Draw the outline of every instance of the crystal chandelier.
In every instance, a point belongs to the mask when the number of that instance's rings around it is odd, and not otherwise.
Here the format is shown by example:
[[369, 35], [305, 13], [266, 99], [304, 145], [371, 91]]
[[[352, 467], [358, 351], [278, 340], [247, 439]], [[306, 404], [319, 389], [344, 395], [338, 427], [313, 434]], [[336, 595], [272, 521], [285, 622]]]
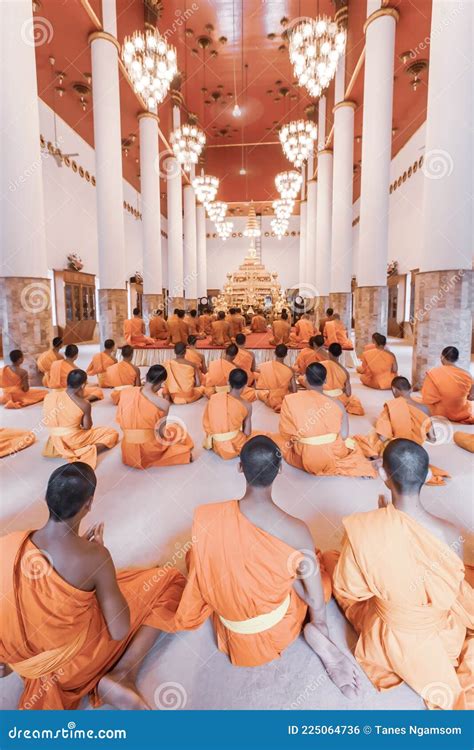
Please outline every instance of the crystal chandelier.
[[189, 172], [192, 165], [197, 163], [206, 141], [205, 133], [194, 124], [188, 123], [172, 131], [170, 136], [170, 140], [173, 151], [179, 163], [183, 165], [185, 171]]
[[284, 198], [286, 199], [280, 199], [273, 201], [272, 205], [275, 215], [277, 219], [289, 219], [294, 207], [294, 199]]
[[296, 199], [297, 196], [301, 188], [303, 180], [301, 173], [294, 170], [278, 173], [275, 178], [275, 185], [282, 199]]
[[326, 16], [321, 16], [316, 19], [308, 18], [303, 20], [296, 24], [289, 35], [289, 54], [295, 76], [300, 86], [306, 87], [311, 96], [317, 98], [330, 83], [335, 74], [339, 58], [344, 51], [346, 40], [346, 33], [337, 23]]
[[122, 50], [122, 59], [135, 90], [145, 101], [149, 111], [156, 112], [158, 106], [165, 98], [170, 86], [171, 82], [178, 73], [176, 52], [175, 48], [169, 45], [156, 29], [143, 32], [136, 31], [131, 37], [125, 38]]
[[317, 138], [317, 127], [312, 121], [306, 120], [300, 120], [291, 122], [281, 127], [279, 135], [281, 144], [285, 155], [294, 165], [298, 170], [312, 153], [315, 139]]
[[220, 221], [215, 224], [216, 230], [220, 238], [224, 241], [232, 235], [233, 222], [229, 221]]
[[204, 205], [213, 202], [219, 186], [219, 179], [216, 177], [202, 173], [200, 176], [196, 176], [192, 181], [192, 186], [194, 189], [198, 201]]
[[284, 235], [288, 228], [289, 224], [288, 219], [281, 219], [276, 217], [271, 220], [271, 225], [273, 233], [277, 236], [278, 239], [281, 239]]
[[257, 221], [255, 209], [251, 203], [249, 210], [246, 227], [243, 232], [244, 236], [251, 238], [261, 237], [261, 231]]
[[213, 201], [206, 204], [206, 208], [209, 218], [216, 224], [223, 221], [225, 217], [227, 210], [227, 203], [220, 201]]

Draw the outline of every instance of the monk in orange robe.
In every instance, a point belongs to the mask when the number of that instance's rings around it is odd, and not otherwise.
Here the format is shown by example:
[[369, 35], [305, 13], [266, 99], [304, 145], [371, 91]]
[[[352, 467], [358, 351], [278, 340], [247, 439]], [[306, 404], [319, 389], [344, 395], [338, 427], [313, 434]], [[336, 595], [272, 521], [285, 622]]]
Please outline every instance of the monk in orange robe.
[[231, 342], [232, 335], [230, 326], [228, 321], [226, 320], [224, 311], [219, 311], [217, 319], [211, 323], [211, 344], [214, 346], [228, 346]]
[[456, 431], [453, 435], [453, 440], [455, 444], [467, 451], [474, 453], [474, 434], [471, 434], [460, 431]]
[[284, 397], [290, 393], [295, 393], [297, 389], [294, 373], [291, 367], [285, 364], [285, 360], [288, 352], [287, 346], [283, 344], [279, 344], [275, 349], [275, 360], [264, 362], [260, 365], [257, 377], [256, 394], [258, 399], [274, 410], [278, 414], [280, 411]]
[[86, 463], [60, 466], [50, 477], [46, 494], [49, 516], [47, 523], [40, 529], [15, 532], [0, 539], [0, 554], [2, 561], [0, 584], [0, 616], [3, 624], [0, 645], [0, 668], [17, 672], [24, 680], [24, 690], [19, 703], [19, 709], [78, 709], [82, 698], [89, 695], [95, 707], [104, 703], [120, 709], [150, 709], [136, 687], [137, 675], [142, 662], [162, 631], [173, 633], [176, 629], [175, 614], [185, 583], [181, 574], [174, 568], [134, 568], [116, 572], [109, 552], [104, 545], [102, 524], [93, 525], [84, 535], [79, 535], [79, 527], [91, 508], [96, 485], [95, 473]]
[[170, 343], [174, 345], [178, 343], [187, 344], [187, 339], [190, 334], [189, 326], [185, 318], [185, 311], [181, 309], [178, 309], [175, 315], [169, 318], [168, 322], [168, 326], [170, 338]]
[[246, 371], [248, 378], [248, 386], [253, 386], [255, 379], [255, 373], [257, 369], [254, 354], [245, 348], [246, 338], [245, 334], [239, 332], [235, 337], [235, 342], [238, 348], [238, 352], [233, 361], [234, 365]]
[[324, 362], [328, 357], [327, 353], [324, 347], [324, 338], [320, 335], [310, 337], [307, 347], [306, 345], [299, 353], [295, 361], [294, 368], [295, 372], [302, 376], [303, 376], [308, 366], [313, 362]]
[[117, 360], [115, 356], [115, 342], [111, 339], [107, 339], [104, 343], [104, 351], [95, 354], [87, 368], [86, 373], [89, 375], [96, 375], [98, 380], [99, 386], [106, 387], [104, 381], [104, 373], [106, 372], [107, 368], [117, 363]]
[[457, 347], [449, 346], [442, 350], [441, 359], [442, 366], [429, 370], [426, 374], [421, 393], [423, 403], [429, 406], [432, 415], [443, 416], [452, 421], [467, 424], [474, 424], [474, 414], [472, 408], [472, 402], [474, 398], [474, 386], [472, 377], [469, 372], [457, 366], [456, 362], [460, 359]]
[[281, 468], [281, 456], [275, 443], [266, 436], [257, 436], [248, 441], [241, 451], [239, 470], [243, 471], [246, 481], [246, 491], [241, 499], [200, 506], [195, 512], [192, 530], [193, 544], [189, 553], [189, 574], [177, 614], [178, 625], [184, 628], [197, 628], [211, 615], [219, 650], [227, 654], [232, 664], [247, 667], [264, 665], [280, 657], [283, 651], [295, 641], [303, 630], [305, 641], [322, 661], [329, 677], [347, 697], [355, 697], [359, 688], [359, 676], [356, 668], [329, 639], [325, 602], [331, 593], [328, 577], [318, 561], [310, 531], [304, 523], [282, 511], [272, 500], [272, 484]]
[[29, 432], [24, 430], [7, 428], [0, 428], [0, 458], [16, 453], [32, 445], [36, 440], [35, 432]]
[[334, 318], [334, 309], [330, 307], [326, 309], [325, 313], [325, 317], [321, 317], [318, 324], [320, 332], [324, 335], [324, 331], [326, 323], [332, 321]]
[[192, 403], [200, 399], [203, 395], [203, 388], [200, 384], [200, 380], [199, 367], [194, 363], [186, 358], [187, 350], [187, 345], [180, 342], [174, 346], [175, 358], [164, 363], [167, 373], [166, 383], [164, 389], [165, 394], [169, 395], [172, 402], [176, 404], [185, 404]]
[[157, 308], [154, 312], [149, 322], [149, 329], [150, 337], [157, 341], [163, 341], [167, 343], [169, 342], [169, 333], [167, 324], [163, 317], [163, 311]]
[[323, 333], [326, 345], [328, 347], [333, 343], [338, 343], [345, 350], [353, 350], [353, 345], [348, 335], [345, 327], [340, 318], [339, 314], [335, 313], [332, 320], [326, 321]]
[[471, 636], [474, 625], [474, 592], [465, 579], [464, 565], [455, 550], [463, 538], [454, 526], [428, 513], [418, 496], [428, 473], [428, 455], [422, 447], [409, 440], [397, 439], [389, 444], [383, 454], [382, 477], [393, 495], [391, 503], [380, 497], [378, 510], [354, 514], [343, 519], [345, 534], [341, 555], [327, 553], [322, 557], [333, 576], [334, 596], [359, 636], [354, 655], [377, 690], [387, 690], [405, 682], [424, 699], [429, 709], [474, 709], [474, 681], [472, 668], [474, 641]]
[[55, 337], [52, 341], [52, 348], [38, 356], [37, 363], [38, 370], [43, 374], [42, 385], [48, 388], [48, 377], [51, 366], [53, 362], [59, 359], [63, 359], [62, 355], [59, 353], [63, 345], [63, 341], [61, 337]]
[[156, 345], [154, 339], [145, 335], [145, 324], [143, 319], [141, 316], [139, 308], [133, 308], [133, 317], [124, 321], [123, 328], [123, 333], [126, 344], [139, 347], [154, 346]]
[[267, 333], [267, 321], [263, 315], [261, 310], [258, 310], [255, 315], [253, 315], [251, 322], [250, 328], [253, 333]]
[[[411, 398], [412, 389], [410, 383], [405, 377], [398, 376], [393, 379], [391, 388], [394, 398], [385, 403], [382, 411], [375, 422], [375, 430], [366, 436], [362, 435], [355, 435], [354, 437], [366, 457], [373, 459], [381, 457], [385, 448], [391, 440], [401, 438], [410, 440], [421, 445], [427, 440], [431, 443], [436, 443], [436, 434], [430, 416], [428, 407], [416, 401]], [[428, 485], [445, 485], [444, 478], [450, 476], [447, 472], [434, 466], [430, 465], [430, 473], [427, 481]]]
[[360, 373], [360, 379], [363, 384], [369, 387], [377, 389], [389, 389], [393, 379], [397, 374], [398, 366], [394, 354], [385, 348], [386, 344], [386, 337], [376, 332], [373, 337], [374, 348], [365, 350], [362, 355], [361, 360], [361, 366], [357, 368], [357, 372]]
[[205, 357], [196, 347], [197, 337], [193, 335], [189, 335], [186, 350], [185, 359], [197, 366], [199, 377], [199, 383], [202, 384], [204, 380], [204, 376], [207, 372], [207, 367]]
[[[55, 361], [51, 366], [48, 379], [49, 387], [56, 390], [64, 390], [67, 386], [67, 379], [68, 375], [72, 370], [77, 369], [75, 363], [79, 353], [78, 347], [73, 344], [68, 344], [65, 350], [65, 359]], [[84, 398], [91, 402], [104, 399], [103, 391], [99, 387], [86, 385], [84, 389]]]
[[284, 458], [290, 464], [309, 473], [317, 475], [331, 475], [375, 477], [376, 473], [370, 461], [364, 457], [362, 452], [353, 439], [348, 438], [349, 426], [347, 414], [344, 407], [340, 402], [325, 395], [323, 389], [326, 378], [326, 369], [322, 363], [312, 363], [307, 367], [306, 376], [307, 390], [286, 396], [281, 407], [279, 428], [280, 434], [278, 441]]
[[293, 334], [291, 334], [289, 341], [289, 345], [293, 347], [299, 347], [305, 344], [308, 344], [311, 337], [315, 335], [315, 329], [313, 323], [307, 313], [304, 313], [297, 322], [295, 326], [295, 330]]
[[291, 326], [288, 315], [285, 311], [282, 311], [280, 318], [273, 321], [272, 326], [272, 337], [269, 342], [270, 344], [275, 346], [279, 344], [288, 344], [291, 333]]
[[248, 382], [247, 373], [242, 368], [234, 368], [229, 375], [229, 392], [219, 392], [212, 395], [207, 403], [203, 416], [203, 425], [205, 433], [205, 439], [202, 446], [208, 450], [212, 450], [223, 459], [232, 459], [239, 455], [241, 449], [252, 433], [251, 419], [252, 411], [252, 405], [241, 396]]
[[[228, 393], [230, 389], [229, 382], [229, 376], [231, 372], [235, 367], [234, 360], [238, 352], [238, 347], [234, 344], [230, 344], [226, 349], [223, 356], [218, 359], [210, 361], [207, 373], [204, 380], [204, 393], [209, 399], [215, 392], [224, 392]], [[256, 400], [256, 396], [255, 389], [246, 386], [243, 392], [242, 397], [247, 401], [252, 402]]]
[[227, 321], [229, 324], [231, 338], [235, 339], [238, 333], [244, 333], [246, 325], [245, 318], [243, 317], [239, 308], [231, 308], [227, 317]]
[[207, 309], [199, 315], [198, 320], [198, 329], [201, 335], [205, 337], [209, 336], [211, 333], [211, 324], [213, 317], [209, 308], [205, 308]]
[[159, 393], [167, 377], [167, 370], [162, 365], [154, 365], [148, 369], [145, 386], [131, 388], [122, 393], [117, 413], [117, 420], [123, 432], [122, 449], [122, 463], [138, 469], [147, 469], [151, 467], [178, 465], [190, 463], [192, 459], [193, 442], [189, 436], [181, 420], [174, 422], [172, 418], [168, 419], [170, 402]]
[[205, 337], [205, 335], [200, 333], [198, 323], [197, 310], [192, 308], [186, 316], [185, 315], [185, 320], [188, 326], [189, 333], [188, 336], [192, 335], [200, 339]]
[[6, 409], [17, 409], [36, 404], [43, 400], [49, 391], [42, 389], [29, 388], [29, 381], [28, 372], [21, 367], [24, 361], [22, 350], [13, 350], [9, 355], [10, 365], [5, 366], [0, 372], [0, 385], [3, 390], [3, 394], [0, 399], [0, 403], [5, 405]]
[[338, 343], [333, 343], [329, 346], [328, 353], [328, 359], [323, 363], [326, 369], [327, 375], [323, 390], [326, 395], [336, 398], [343, 404], [348, 414], [359, 415], [364, 415], [365, 412], [360, 399], [352, 394], [349, 371], [340, 364], [339, 359], [342, 353], [342, 346]]
[[132, 363], [134, 352], [133, 346], [126, 345], [121, 348], [122, 360], [107, 368], [103, 381], [104, 387], [113, 389], [110, 394], [112, 402], [116, 405], [119, 403], [123, 391], [134, 386], [140, 386], [141, 382], [141, 377], [139, 368]]

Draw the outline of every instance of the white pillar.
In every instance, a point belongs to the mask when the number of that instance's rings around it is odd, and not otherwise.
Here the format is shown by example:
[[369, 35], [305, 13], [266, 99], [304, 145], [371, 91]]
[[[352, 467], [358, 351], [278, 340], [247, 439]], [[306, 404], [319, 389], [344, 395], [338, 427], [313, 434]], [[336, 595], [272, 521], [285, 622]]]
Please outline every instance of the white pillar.
[[[168, 237], [168, 295], [172, 307], [182, 305], [184, 294], [183, 267], [183, 246], [182, 185], [181, 168], [175, 156], [170, 156], [166, 161], [165, 166], [167, 178]], [[173, 129], [180, 126], [180, 113], [178, 105], [173, 105]]]
[[197, 244], [197, 258], [198, 280], [197, 296], [200, 297], [207, 296], [207, 253], [206, 230], [206, 214], [204, 205], [199, 204], [196, 209]]
[[316, 287], [316, 268], [317, 246], [316, 241], [317, 209], [318, 183], [313, 176], [307, 183], [307, 209], [305, 246], [306, 250], [306, 281], [309, 286]]
[[306, 243], [307, 221], [307, 204], [306, 200], [301, 200], [300, 205], [300, 226], [299, 249], [299, 280], [298, 287], [308, 283], [306, 263]]
[[196, 203], [195, 192], [191, 184], [186, 184], [183, 189], [183, 196], [184, 218], [183, 226], [184, 232], [184, 283], [185, 297], [189, 302], [191, 307], [195, 306], [198, 294], [197, 289], [197, 235], [196, 212]]
[[334, 132], [332, 234], [331, 273], [330, 292], [347, 293], [351, 291], [352, 266], [352, 217], [354, 117], [355, 103], [351, 101], [341, 101], [334, 107]]
[[163, 287], [162, 270], [160, 195], [159, 172], [159, 139], [158, 118], [153, 113], [143, 113], [139, 115], [141, 204], [142, 220], [144, 312], [148, 314], [161, 304]]
[[330, 290], [331, 264], [331, 231], [332, 209], [333, 157], [331, 150], [326, 149], [318, 153], [318, 183], [316, 233], [316, 287], [321, 297], [328, 297]]

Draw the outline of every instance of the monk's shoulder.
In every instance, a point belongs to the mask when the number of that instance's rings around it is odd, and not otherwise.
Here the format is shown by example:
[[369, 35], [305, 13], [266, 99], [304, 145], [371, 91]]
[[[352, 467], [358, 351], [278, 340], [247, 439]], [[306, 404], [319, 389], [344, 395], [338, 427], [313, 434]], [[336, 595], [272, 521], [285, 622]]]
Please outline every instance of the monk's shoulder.
[[227, 514], [231, 512], [234, 501], [224, 501], [220, 502], [204, 504], [200, 505], [195, 509], [193, 519], [193, 531], [198, 531], [200, 526], [207, 530], [211, 524], [221, 521]]
[[380, 522], [384, 522], [386, 519], [386, 509], [381, 509], [377, 508], [373, 510], [354, 513], [347, 516], [343, 517], [342, 522], [345, 529], [349, 537], [357, 534], [360, 530], [364, 533], [369, 533], [375, 530], [378, 526]]

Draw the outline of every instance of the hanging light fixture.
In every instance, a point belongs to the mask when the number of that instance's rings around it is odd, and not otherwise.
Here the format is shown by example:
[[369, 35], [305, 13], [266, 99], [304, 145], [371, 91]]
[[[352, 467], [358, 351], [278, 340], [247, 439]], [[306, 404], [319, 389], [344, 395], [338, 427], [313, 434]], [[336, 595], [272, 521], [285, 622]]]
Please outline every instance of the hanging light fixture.
[[335, 74], [339, 58], [344, 52], [346, 41], [346, 33], [337, 23], [326, 16], [320, 16], [316, 19], [308, 18], [304, 19], [294, 26], [289, 35], [289, 55], [294, 74], [300, 86], [306, 87], [311, 96], [315, 98], [319, 97], [328, 86]]
[[206, 204], [206, 208], [209, 218], [216, 224], [223, 221], [225, 217], [227, 210], [227, 203], [220, 201], [213, 201]]
[[275, 178], [275, 185], [282, 199], [296, 199], [301, 188], [303, 180], [301, 173], [294, 170], [278, 173]]
[[288, 219], [283, 219], [275, 217], [271, 220], [271, 224], [272, 230], [279, 240], [282, 238], [287, 230], [289, 225]]
[[255, 209], [253, 205], [254, 204], [250, 204], [246, 227], [243, 232], [244, 236], [251, 238], [261, 237], [261, 231], [257, 221]]
[[171, 132], [170, 137], [170, 142], [174, 153], [179, 163], [182, 164], [185, 171], [190, 172], [192, 164], [197, 164], [201, 153], [206, 142], [206, 138], [204, 132], [197, 127], [194, 123], [187, 123]]
[[307, 120], [296, 120], [282, 126], [279, 135], [280, 141], [285, 155], [294, 165], [298, 170], [302, 166], [312, 152], [317, 136], [317, 127], [314, 122]]
[[272, 205], [275, 215], [279, 219], [288, 219], [292, 213], [294, 206], [294, 199], [287, 198], [283, 199], [278, 199], [273, 201]]
[[198, 201], [204, 205], [213, 202], [219, 186], [219, 179], [214, 176], [201, 173], [201, 175], [195, 177], [192, 181], [192, 186], [194, 189]]
[[156, 29], [149, 29], [144, 32], [137, 31], [131, 36], [125, 38], [122, 50], [122, 59], [135, 90], [143, 99], [149, 111], [156, 112], [158, 104], [162, 103], [170, 87], [171, 82], [178, 72], [176, 51], [174, 47], [168, 44]]
[[233, 221], [220, 221], [215, 224], [216, 231], [220, 238], [224, 241], [230, 237], [232, 233], [233, 225]]

